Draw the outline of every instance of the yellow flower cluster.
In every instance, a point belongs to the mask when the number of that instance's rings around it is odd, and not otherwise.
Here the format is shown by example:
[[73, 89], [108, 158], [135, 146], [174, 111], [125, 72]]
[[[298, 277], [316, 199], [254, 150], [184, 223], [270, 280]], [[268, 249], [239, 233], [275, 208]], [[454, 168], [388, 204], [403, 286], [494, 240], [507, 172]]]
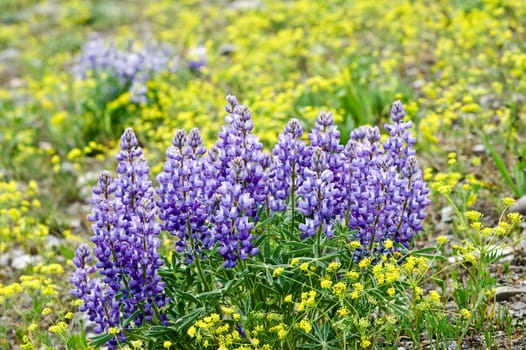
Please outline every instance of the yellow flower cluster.
[[41, 294], [42, 296], [55, 297], [59, 295], [59, 290], [55, 282], [51, 279], [43, 276], [37, 273], [30, 275], [23, 275], [19, 277], [19, 281], [6, 285], [0, 284], [0, 301], [5, 302], [6, 299], [13, 298], [17, 298], [20, 294], [25, 293], [31, 295], [36, 295]]
[[[385, 262], [381, 262], [373, 266], [372, 271], [374, 276], [376, 280], [379, 285], [387, 284], [391, 284], [399, 280], [401, 276], [401, 272], [399, 266], [395, 261]], [[410, 256], [406, 262], [406, 264], [411, 264], [407, 266], [412, 266], [417, 263], [414, 262], [414, 257]]]
[[316, 306], [316, 298], [317, 292], [313, 290], [310, 291], [301, 293], [301, 301], [295, 305], [297, 311], [301, 312], [309, 308], [312, 308]]
[[32, 245], [40, 246], [43, 242], [49, 232], [48, 227], [38, 222], [38, 218], [34, 217], [41, 207], [40, 201], [37, 197], [38, 185], [35, 181], [31, 181], [26, 185], [12, 181], [7, 182], [0, 182], [0, 252], [4, 251], [16, 244], [28, 248]]
[[402, 267], [405, 271], [406, 273], [411, 274], [413, 273], [417, 275], [421, 275], [425, 273], [429, 268], [428, 262], [426, 258], [417, 256], [410, 255], [402, 265]]
[[48, 328], [49, 332], [54, 333], [59, 333], [65, 331], [68, 327], [68, 326], [65, 322], [61, 321], [53, 325]]

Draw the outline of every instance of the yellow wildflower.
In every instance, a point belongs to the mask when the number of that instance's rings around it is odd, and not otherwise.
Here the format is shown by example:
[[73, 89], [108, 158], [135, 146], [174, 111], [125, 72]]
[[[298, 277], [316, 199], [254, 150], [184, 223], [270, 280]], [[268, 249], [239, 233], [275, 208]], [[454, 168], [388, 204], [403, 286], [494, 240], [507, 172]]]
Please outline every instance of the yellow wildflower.
[[308, 320], [306, 319], [302, 319], [298, 325], [298, 327], [304, 331], [304, 332], [308, 333], [312, 330], [312, 326]]
[[189, 327], [187, 331], [187, 335], [191, 337], [191, 338], [195, 337], [196, 333], [196, 329], [193, 325]]
[[523, 220], [523, 218], [521, 214], [516, 212], [515, 212], [507, 214], [508, 221], [509, 219], [512, 224], [518, 224], [522, 222]]
[[362, 268], [366, 268], [370, 265], [371, 261], [369, 258], [366, 258], [362, 259], [359, 263], [359, 267]]
[[371, 345], [371, 341], [365, 338], [366, 339], [362, 339], [360, 344], [361, 348], [364, 348], [365, 349], [370, 347]]
[[445, 236], [441, 235], [436, 238], [437, 243], [440, 245], [444, 245], [448, 243], [449, 242], [449, 238]]
[[507, 207], [511, 206], [516, 203], [515, 199], [514, 199], [510, 197], [506, 197], [502, 199], [503, 204]]
[[470, 211], [466, 211], [465, 214], [466, 219], [470, 220], [471, 221], [478, 221], [482, 218], [483, 214], [477, 211], [473, 210], [468, 210]]
[[335, 295], [339, 296], [343, 296], [347, 289], [347, 285], [343, 282], [337, 282], [332, 288]]
[[333, 262], [335, 261], [331, 262], [327, 268], [327, 273], [331, 273], [330, 272], [339, 270], [340, 266], [341, 268], [341, 263], [339, 262]]
[[273, 276], [274, 278], [279, 276], [283, 273], [285, 269], [282, 267], [278, 267], [276, 268], [275, 268], [273, 272]]
[[471, 317], [471, 315], [470, 311], [464, 308], [459, 311], [460, 314], [463, 318], [467, 318], [466, 319]]
[[328, 279], [322, 279], [320, 284], [322, 289], [327, 289], [331, 288], [332, 284], [332, 283], [333, 282]]
[[348, 315], [348, 311], [346, 307], [342, 307], [338, 309], [337, 312], [339, 316], [343, 317], [347, 315]]

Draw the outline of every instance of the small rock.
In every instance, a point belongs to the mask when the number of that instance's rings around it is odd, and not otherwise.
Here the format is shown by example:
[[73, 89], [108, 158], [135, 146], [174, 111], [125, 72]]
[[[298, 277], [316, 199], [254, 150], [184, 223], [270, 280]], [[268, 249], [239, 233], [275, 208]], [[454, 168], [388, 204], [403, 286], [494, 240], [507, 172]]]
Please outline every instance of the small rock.
[[22, 270], [28, 266], [32, 261], [33, 260], [31, 256], [28, 254], [24, 253], [15, 257], [14, 257], [11, 263], [11, 267], [18, 270]]
[[13, 48], [8, 48], [0, 52], [0, 61], [13, 61], [17, 60], [20, 56], [20, 52], [17, 50]]
[[409, 76], [414, 77], [418, 75], [419, 71], [420, 70], [416, 67], [411, 67], [406, 70], [406, 75]]
[[261, 3], [257, 0], [237, 0], [228, 5], [228, 9], [233, 10], [248, 10], [255, 9], [259, 7]]
[[68, 161], [65, 161], [61, 163], [61, 167], [64, 172], [72, 173], [73, 174], [75, 170], [74, 171], [74, 167], [73, 163], [72, 163]]
[[82, 223], [80, 219], [76, 218], [73, 218], [68, 221], [68, 226], [71, 228], [80, 228]]
[[518, 199], [509, 209], [510, 212], [517, 212], [524, 216], [526, 216], [526, 195]]
[[517, 93], [512, 95], [512, 100], [517, 103], [523, 103], [525, 98], [525, 95], [523, 94]]
[[495, 294], [496, 301], [502, 301], [507, 300], [516, 295], [521, 294], [526, 294], [526, 287], [501, 286], [496, 288], [496, 296]]
[[62, 243], [63, 245], [63, 240], [53, 235], [49, 235], [46, 237], [47, 243], [47, 245], [50, 247], [56, 247], [61, 245]]
[[85, 208], [84, 207], [82, 204], [82, 203], [77, 202], [73, 202], [66, 210], [66, 212], [71, 216], [77, 216], [80, 214], [84, 213]]
[[18, 78], [14, 78], [9, 80], [9, 87], [13, 89], [17, 89], [23, 87], [25, 84], [24, 80]]
[[526, 310], [526, 303], [525, 303], [521, 301], [516, 301], [518, 302], [515, 302], [510, 305], [510, 309], [517, 311], [522, 311]]
[[0, 256], [0, 264], [3, 265], [10, 265], [12, 260], [16, 257], [25, 254], [23, 250], [16, 248], [9, 250]]
[[499, 262], [504, 263], [509, 262], [507, 263], [512, 263], [514, 261], [515, 257], [512, 253], [511, 255], [503, 255], [499, 260]]
[[7, 253], [3, 253], [5, 254], [0, 255], [0, 266], [7, 266], [9, 263], [10, 259], [10, 255]]
[[236, 47], [234, 44], [226, 43], [224, 44], [222, 44], [219, 49], [219, 54], [222, 56], [228, 56], [232, 54], [236, 49]]
[[451, 256], [447, 258], [448, 263], [453, 264], [455, 264], [461, 261], [462, 261], [462, 257], [458, 256]]
[[441, 216], [440, 223], [444, 224], [445, 223], [451, 223], [454, 215], [454, 210], [451, 206], [447, 206], [443, 208], [442, 208], [440, 212], [440, 218]]
[[474, 146], [473, 146], [472, 150], [474, 154], [479, 155], [483, 154], [486, 150], [486, 148], [484, 144], [478, 144]]
[[51, 150], [53, 147], [52, 143], [46, 141], [42, 141], [38, 143], [40, 144], [39, 145], [40, 149], [45, 150]]
[[413, 88], [418, 89], [422, 87], [424, 84], [425, 86], [425, 81], [420, 79], [421, 80], [415, 80], [413, 83]]

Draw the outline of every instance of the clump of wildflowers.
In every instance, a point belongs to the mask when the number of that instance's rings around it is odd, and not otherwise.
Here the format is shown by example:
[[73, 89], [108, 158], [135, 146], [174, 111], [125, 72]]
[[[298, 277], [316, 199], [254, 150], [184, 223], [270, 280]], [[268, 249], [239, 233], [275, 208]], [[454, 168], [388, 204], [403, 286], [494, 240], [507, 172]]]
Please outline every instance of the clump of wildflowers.
[[[351, 240], [351, 255], [342, 256], [326, 265], [326, 275], [320, 278], [320, 291], [313, 289], [278, 299], [302, 316], [289, 327], [282, 322], [269, 328], [269, 333], [284, 339], [288, 334], [309, 333], [317, 326], [307, 315], [321, 302], [350, 300], [377, 305], [377, 299], [367, 294], [368, 284], [356, 270], [343, 273], [344, 260], [362, 256], [356, 268], [364, 272], [372, 269], [375, 281], [392, 298], [401, 275], [394, 260], [376, 259], [377, 255], [396, 250], [395, 243], [409, 248], [410, 241], [421, 228], [428, 191], [414, 157], [413, 140], [409, 132], [411, 124], [403, 121], [403, 108], [398, 102], [393, 105], [392, 123], [385, 127], [391, 134], [382, 142], [379, 128], [361, 127], [353, 131], [346, 146], [340, 145], [340, 136], [330, 113], [321, 113], [309, 137], [310, 145], [302, 140], [303, 130], [298, 120], [289, 122], [271, 156], [262, 151], [263, 146], [252, 133], [253, 123], [250, 110], [237, 102], [235, 97], [227, 96], [226, 122], [215, 145], [207, 151], [198, 129], [177, 130], [166, 153], [167, 158], [158, 177], [157, 199], [154, 203], [154, 190], [148, 178], [149, 171], [134, 133], [128, 128], [121, 138], [121, 152], [116, 156], [118, 177], [114, 179], [109, 172], [103, 172], [93, 190], [93, 211], [89, 218], [93, 225], [93, 254], [87, 245], [79, 246], [74, 262], [77, 270], [71, 280], [75, 287], [71, 293], [84, 301], [81, 307], [98, 326], [96, 330], [111, 335], [110, 348], [123, 341], [127, 328], [165, 319], [158, 310], [168, 302], [158, 270], [164, 264], [158, 252], [159, 242], [157, 236], [162, 229], [176, 237], [176, 249], [186, 265], [195, 262], [203, 284], [209, 292], [219, 283], [213, 276], [211, 282], [204, 274], [202, 259], [213, 266], [216, 259], [206, 259], [216, 252], [224, 259], [223, 267], [232, 268], [260, 251], [255, 234], [261, 212], [269, 214], [292, 207], [292, 218], [296, 206], [301, 222], [291, 221], [291, 233], [300, 231], [297, 240], [315, 237], [316, 258], [322, 258], [321, 237], [334, 238], [337, 226], [347, 233], [332, 240]], [[233, 321], [221, 325], [205, 337], [225, 337], [224, 346], [245, 341], [247, 333], [239, 313]], [[310, 277], [317, 275], [319, 265], [296, 259], [289, 264], [293, 272]], [[289, 273], [283, 265], [275, 265], [272, 275], [265, 264], [267, 278], [278, 284]], [[191, 338], [205, 336], [208, 325], [200, 321], [184, 332]], [[254, 269], [253, 264], [242, 264], [247, 269]], [[360, 326], [363, 337], [368, 326]], [[404, 267], [413, 262], [409, 257]], [[102, 277], [92, 277], [97, 271]]]
[[246, 106], [240, 105], [234, 96], [227, 96], [226, 123], [219, 135], [219, 140], [206, 154], [197, 131], [192, 131], [193, 145], [186, 141], [186, 133], [181, 130], [177, 132], [169, 149], [163, 171], [159, 176], [160, 218], [164, 221], [163, 228], [178, 237], [177, 246], [179, 252], [186, 251], [186, 262], [194, 260], [194, 250], [210, 250], [217, 244], [218, 251], [225, 259], [225, 267], [234, 267], [238, 258], [244, 259], [259, 252], [254, 246], [252, 230], [258, 220], [258, 211], [265, 208], [275, 211], [284, 211], [289, 203], [303, 215], [304, 221], [299, 223], [299, 231], [302, 238], [324, 235], [329, 238], [333, 236], [335, 223], [340, 223], [357, 232], [354, 238], [362, 245], [357, 254], [369, 254], [395, 250], [393, 242], [408, 248], [411, 239], [422, 228], [421, 223], [424, 218], [428, 191], [414, 157], [414, 139], [410, 134], [411, 123], [403, 120], [405, 113], [400, 102], [394, 102], [392, 112], [392, 124], [385, 124], [390, 134], [383, 143], [378, 127], [361, 127], [351, 132], [350, 139], [345, 147], [340, 144], [340, 136], [331, 113], [321, 113], [312, 132], [308, 135], [309, 145], [302, 140], [303, 130], [298, 120], [291, 120], [279, 137], [271, 158], [262, 151], [262, 145], [252, 133], [253, 125], [250, 111]]
[[[390, 135], [382, 144], [379, 128], [361, 127], [351, 132], [350, 139], [344, 148], [339, 142], [339, 133], [330, 113], [321, 113], [313, 130], [309, 135], [310, 145], [301, 140], [303, 131], [299, 121], [293, 120], [288, 124], [273, 152], [272, 158], [262, 151], [263, 146], [252, 133], [253, 125], [250, 111], [246, 106], [240, 105], [234, 96], [227, 96], [226, 123], [215, 146], [206, 153], [199, 131], [194, 128], [188, 138], [184, 130], [177, 131], [168, 150], [162, 173], [158, 176], [159, 214], [163, 229], [177, 236], [177, 251], [186, 255], [186, 262], [191, 263], [196, 253], [211, 249], [217, 244], [219, 253], [224, 257], [226, 267], [234, 267], [238, 258], [244, 259], [259, 252], [254, 246], [252, 230], [258, 219], [257, 212], [263, 207], [282, 212], [289, 197], [306, 219], [298, 225], [303, 238], [319, 235], [334, 236], [334, 224], [339, 221], [357, 232], [355, 237], [366, 251], [371, 250], [374, 244], [380, 243], [379, 251], [393, 249], [393, 243], [383, 247], [383, 241], [396, 242], [408, 248], [411, 239], [421, 228], [428, 191], [414, 157], [414, 139], [410, 134], [411, 123], [403, 120], [405, 113], [400, 102], [395, 102], [391, 113], [393, 124], [385, 124]], [[124, 215], [129, 227], [143, 226], [147, 228], [149, 237], [155, 236], [160, 228], [153, 223], [156, 215], [150, 185], [147, 179], [148, 169], [142, 160], [135, 160], [142, 153], [131, 130], [126, 132], [121, 141], [122, 153], [117, 156], [119, 177], [115, 185], [108, 174], [102, 176], [95, 194], [104, 196], [94, 199], [94, 206], [104, 203], [112, 209], [97, 220], [121, 228], [120, 216]], [[94, 236], [95, 244], [106, 238], [106, 233]], [[137, 185], [131, 184], [139, 178], [144, 182]], [[104, 262], [114, 259], [106, 254]], [[108, 200], [114, 191], [116, 200]]]
[[74, 70], [74, 74], [79, 78], [84, 78], [90, 74], [107, 74], [108, 76], [116, 78], [121, 85], [128, 87], [130, 93], [130, 97], [133, 102], [146, 102], [146, 96], [147, 88], [145, 84], [154, 74], [165, 71], [174, 72], [177, 68], [178, 59], [169, 47], [165, 45], [150, 44], [141, 49], [134, 49], [131, 42], [127, 50], [119, 50], [113, 45], [107, 45], [101, 37], [96, 36], [85, 43], [77, 60]]
[[[70, 280], [75, 287], [71, 294], [85, 301], [79, 310], [87, 312], [91, 321], [97, 323], [96, 333], [108, 332], [112, 329], [123, 329], [125, 320], [130, 319], [137, 325], [151, 321], [153, 317], [162, 318], [158, 309], [166, 304], [167, 300], [164, 294], [164, 284], [156, 271], [164, 264], [158, 252], [160, 243], [157, 237], [161, 229], [156, 219], [157, 211], [154, 202], [154, 191], [151, 183], [148, 179], [149, 169], [142, 155], [142, 150], [135, 135], [131, 129], [127, 129], [120, 140], [121, 151], [116, 157], [118, 178], [114, 179], [109, 172], [103, 172], [93, 190], [92, 206], [93, 210], [89, 218], [92, 224], [93, 235], [91, 239], [94, 244], [93, 256], [88, 246], [82, 245], [78, 248], [73, 262], [77, 268]], [[118, 340], [113, 337], [108, 344], [114, 348]], [[102, 277], [91, 277], [97, 270]], [[118, 339], [122, 340], [124, 336], [117, 330]]]
[[[421, 224], [425, 216], [425, 208], [429, 203], [428, 190], [414, 156], [415, 151], [412, 147], [416, 141], [410, 135], [411, 122], [402, 121], [405, 114], [402, 104], [398, 101], [393, 104], [391, 115], [393, 123], [384, 125], [390, 134], [384, 142], [380, 142], [381, 138], [379, 128], [361, 127], [352, 131], [350, 139], [343, 152], [345, 160], [343, 167], [345, 171], [341, 178], [341, 189], [345, 196], [343, 212], [350, 228], [357, 231], [356, 238], [370, 251], [375, 243], [382, 243], [386, 240], [391, 240], [408, 248], [411, 240], [422, 228]], [[379, 246], [380, 251], [386, 247]]]

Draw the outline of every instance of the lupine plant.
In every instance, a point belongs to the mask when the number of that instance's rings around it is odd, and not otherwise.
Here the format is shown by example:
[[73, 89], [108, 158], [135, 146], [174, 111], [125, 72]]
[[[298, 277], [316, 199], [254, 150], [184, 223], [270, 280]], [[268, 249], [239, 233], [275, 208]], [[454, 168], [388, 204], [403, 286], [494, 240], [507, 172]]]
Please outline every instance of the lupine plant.
[[[152, 184], [148, 179], [149, 169], [141, 156], [142, 152], [135, 135], [131, 129], [127, 129], [120, 140], [121, 151], [116, 157], [118, 178], [114, 179], [109, 172], [102, 172], [93, 191], [92, 205], [94, 209], [89, 217], [94, 235], [90, 238], [94, 245], [93, 254], [87, 245], [80, 245], [73, 262], [77, 268], [70, 282], [75, 286], [71, 293], [84, 302], [79, 310], [87, 312], [90, 320], [96, 323], [95, 333], [109, 333], [108, 345], [114, 349], [118, 343], [125, 341], [123, 330], [132, 325], [138, 326], [156, 319], [161, 321], [165, 318], [159, 309], [169, 301], [163, 291], [164, 285], [157, 271], [164, 264], [158, 251], [160, 242], [157, 236], [161, 230], [157, 217]], [[97, 270], [98, 276], [91, 277]]]
[[[263, 151], [263, 146], [252, 133], [253, 125], [250, 110], [228, 95], [224, 126], [215, 145], [206, 151], [198, 129], [176, 131], [161, 172], [157, 177], [157, 199], [154, 206], [154, 190], [148, 178], [149, 171], [134, 133], [128, 128], [121, 138], [121, 151], [117, 156], [117, 180], [104, 171], [93, 189], [93, 211], [89, 218], [93, 223], [93, 254], [87, 245], [80, 246], [74, 261], [77, 269], [71, 280], [75, 287], [71, 294], [85, 301], [79, 310], [87, 312], [101, 335], [94, 344], [107, 342], [110, 347], [138, 341], [151, 347], [176, 344], [181, 349], [257, 349], [318, 347], [325, 342], [330, 349], [394, 345], [402, 329], [409, 329], [421, 313], [439, 306], [436, 294], [425, 296], [418, 284], [424, 279], [428, 266], [425, 258], [410, 254], [411, 242], [421, 229], [429, 192], [416, 161], [410, 122], [406, 121], [402, 103], [394, 102], [390, 122], [385, 127], [389, 134], [383, 138], [378, 127], [361, 127], [351, 132], [348, 144], [341, 145], [339, 132], [330, 113], [321, 113], [306, 143], [300, 122], [295, 119], [288, 122], [270, 156]], [[160, 259], [158, 234], [162, 230], [169, 234], [170, 248], [164, 262]], [[393, 327], [398, 323], [407, 327]]]
[[177, 69], [178, 57], [165, 45], [160, 45], [152, 43], [141, 49], [133, 49], [133, 43], [129, 43], [129, 50], [118, 50], [113, 44], [106, 44], [104, 40], [98, 36], [94, 36], [91, 40], [87, 41], [84, 45], [73, 69], [75, 76], [80, 79], [84, 79], [89, 76], [105, 74], [107, 78], [113, 79], [114, 84], [105, 88], [115, 90], [105, 92], [111, 94], [120, 93], [119, 89], [114, 85], [117, 84], [129, 89], [131, 101], [138, 103], [146, 101], [146, 96], [147, 88], [145, 83], [152, 78], [153, 74], [165, 71], [173, 72]]
[[80, 94], [85, 102], [81, 103], [77, 108], [83, 117], [78, 119], [78, 124], [82, 125], [82, 137], [88, 141], [95, 139], [99, 140], [103, 137], [114, 138], [114, 130], [120, 130], [130, 119], [131, 113], [124, 111], [123, 105], [145, 105], [149, 102], [147, 97], [148, 89], [146, 83], [161, 73], [173, 74], [178, 70], [178, 57], [170, 46], [153, 42], [146, 42], [142, 48], [138, 48], [138, 42], [129, 42], [127, 48], [122, 50], [118, 49], [115, 43], [108, 43], [99, 36], [94, 36], [84, 44], [72, 69], [75, 84], [81, 80], [82, 91], [73, 90]]

